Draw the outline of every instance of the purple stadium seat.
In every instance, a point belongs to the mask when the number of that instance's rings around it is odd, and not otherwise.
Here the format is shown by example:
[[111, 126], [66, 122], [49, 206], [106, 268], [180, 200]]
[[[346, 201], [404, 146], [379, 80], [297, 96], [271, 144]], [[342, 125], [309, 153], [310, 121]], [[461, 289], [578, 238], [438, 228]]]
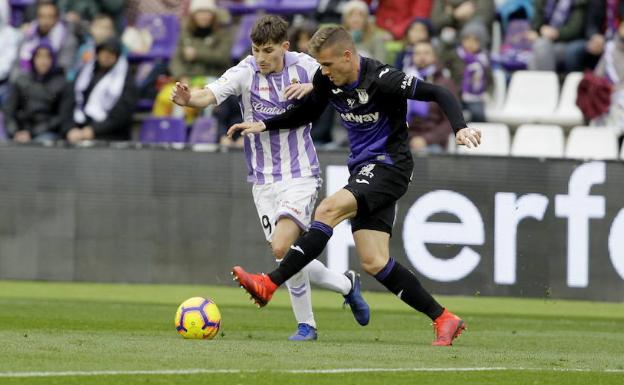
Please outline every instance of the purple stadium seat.
[[4, 141], [7, 140], [7, 136], [5, 128], [5, 125], [4, 116], [2, 112], [0, 112], [0, 141]]
[[163, 59], [168, 59], [172, 57], [175, 51], [180, 30], [180, 23], [176, 15], [166, 14], [140, 14], [136, 23], [136, 28], [141, 28], [148, 29], [153, 38], [153, 43], [149, 52], [145, 54], [139, 54], [131, 53], [129, 56], [130, 60], [137, 61]]
[[248, 14], [241, 17], [240, 25], [238, 31], [234, 44], [231, 50], [231, 57], [233, 61], [237, 61], [245, 56], [245, 55], [250, 53], [251, 43], [249, 36], [252, 28], [254, 24], [259, 17], [259, 14]]
[[189, 139], [189, 143], [194, 144], [217, 143], [218, 140], [217, 135], [217, 122], [213, 117], [205, 116], [197, 119], [193, 125]]
[[251, 14], [259, 12], [264, 12], [274, 14], [278, 14], [287, 15], [299, 13], [308, 14], [316, 11], [319, 1], [317, 0], [258, 0], [249, 4], [247, 2], [227, 1], [225, 0], [220, 2], [220, 5], [228, 9], [229, 12], [233, 14]]
[[164, 117], [150, 117], [143, 121], [140, 132], [140, 141], [143, 143], [185, 143], [187, 138], [187, 129], [184, 120], [180, 118]]

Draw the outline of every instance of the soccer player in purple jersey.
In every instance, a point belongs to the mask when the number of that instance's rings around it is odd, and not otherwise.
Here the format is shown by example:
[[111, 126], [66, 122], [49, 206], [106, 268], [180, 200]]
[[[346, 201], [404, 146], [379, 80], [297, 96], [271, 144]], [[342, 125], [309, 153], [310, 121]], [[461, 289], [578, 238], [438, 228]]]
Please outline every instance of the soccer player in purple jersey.
[[240, 130], [245, 135], [278, 131], [313, 121], [329, 103], [337, 110], [348, 133], [351, 151], [348, 161], [350, 176], [348, 184], [341, 190], [326, 198], [319, 204], [309, 231], [297, 239], [277, 269], [268, 274], [250, 274], [237, 265], [232, 272], [241, 285], [248, 291], [260, 306], [268, 304], [276, 288], [322, 252], [333, 233], [333, 228], [345, 219], [350, 219], [356, 247], [363, 269], [408, 305], [430, 317], [433, 321], [436, 338], [432, 345], [449, 346], [465, 327], [463, 320], [444, 308], [424, 289], [415, 275], [389, 255], [389, 241], [394, 221], [396, 202], [407, 190], [413, 170], [413, 160], [409, 150], [406, 119], [407, 99], [437, 102], [446, 114], [456, 134], [456, 143], [470, 147], [479, 146], [481, 134], [478, 130], [466, 126], [459, 103], [449, 91], [442, 87], [426, 83], [378, 61], [360, 56], [356, 50], [351, 35], [342, 27], [328, 26], [318, 30], [310, 41], [310, 52], [321, 65], [313, 78], [313, 91], [298, 105], [278, 116], [256, 122], [244, 122], [230, 127], [228, 135]]
[[[311, 123], [305, 123], [287, 130], [267, 132], [244, 136], [244, 149], [249, 173], [247, 179], [253, 183], [252, 191], [259, 218], [276, 259], [280, 261], [300, 234], [308, 229], [321, 183], [319, 161], [310, 135]], [[311, 80], [319, 64], [307, 54], [288, 52], [287, 30], [288, 24], [280, 17], [268, 15], [259, 19], [251, 31], [252, 54], [225, 72], [222, 77], [200, 90], [190, 91], [187, 84], [176, 83], [171, 100], [179, 105], [201, 108], [220, 103], [232, 95], [238, 96], [245, 121], [258, 121], [280, 114], [296, 105], [300, 99], [312, 90]], [[285, 281], [289, 291], [294, 314], [299, 327], [289, 340], [313, 340], [317, 339], [316, 324], [312, 311], [310, 282], [327, 289], [341, 293], [352, 310], [357, 322], [363, 326], [369, 323], [369, 308], [360, 293], [359, 275], [352, 271], [340, 274], [330, 270], [319, 261], [315, 260]]]

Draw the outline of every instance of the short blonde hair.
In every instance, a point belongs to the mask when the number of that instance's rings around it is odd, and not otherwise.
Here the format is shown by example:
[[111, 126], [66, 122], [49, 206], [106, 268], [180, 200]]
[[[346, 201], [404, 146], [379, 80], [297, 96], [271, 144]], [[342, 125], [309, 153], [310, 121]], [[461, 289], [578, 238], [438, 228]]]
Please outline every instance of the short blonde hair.
[[344, 27], [337, 25], [330, 25], [321, 28], [313, 35], [309, 43], [309, 52], [312, 56], [316, 56], [322, 49], [339, 45], [354, 52], [355, 54], [355, 45], [349, 32]]

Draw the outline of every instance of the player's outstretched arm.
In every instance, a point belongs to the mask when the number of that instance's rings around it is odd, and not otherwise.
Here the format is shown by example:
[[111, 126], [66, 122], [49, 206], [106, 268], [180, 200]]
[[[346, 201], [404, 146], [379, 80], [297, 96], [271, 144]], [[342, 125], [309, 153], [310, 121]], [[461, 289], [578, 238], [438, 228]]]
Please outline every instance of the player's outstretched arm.
[[299, 127], [312, 122], [318, 118], [323, 112], [328, 102], [327, 99], [323, 99], [313, 88], [300, 104], [296, 105], [292, 108], [281, 114], [260, 122], [246, 122], [235, 124], [228, 129], [227, 135], [231, 137], [235, 132], [240, 131], [242, 135], [261, 132], [266, 130], [285, 129], [290, 129]]
[[215, 95], [209, 88], [205, 88], [193, 90], [192, 91], [186, 83], [176, 82], [171, 97], [171, 101], [178, 105], [185, 107], [201, 108], [205, 108], [211, 105], [215, 105], [217, 102]]

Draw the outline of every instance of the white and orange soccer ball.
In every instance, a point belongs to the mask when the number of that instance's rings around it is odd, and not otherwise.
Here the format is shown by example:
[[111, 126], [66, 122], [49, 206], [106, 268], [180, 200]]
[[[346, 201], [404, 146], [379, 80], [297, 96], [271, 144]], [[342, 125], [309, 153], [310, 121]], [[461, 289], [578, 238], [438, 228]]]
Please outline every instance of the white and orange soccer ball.
[[178, 308], [175, 317], [174, 321], [177, 332], [183, 337], [189, 339], [211, 339], [215, 337], [220, 329], [221, 321], [221, 315], [217, 306], [212, 300], [201, 297], [192, 297], [183, 302]]

